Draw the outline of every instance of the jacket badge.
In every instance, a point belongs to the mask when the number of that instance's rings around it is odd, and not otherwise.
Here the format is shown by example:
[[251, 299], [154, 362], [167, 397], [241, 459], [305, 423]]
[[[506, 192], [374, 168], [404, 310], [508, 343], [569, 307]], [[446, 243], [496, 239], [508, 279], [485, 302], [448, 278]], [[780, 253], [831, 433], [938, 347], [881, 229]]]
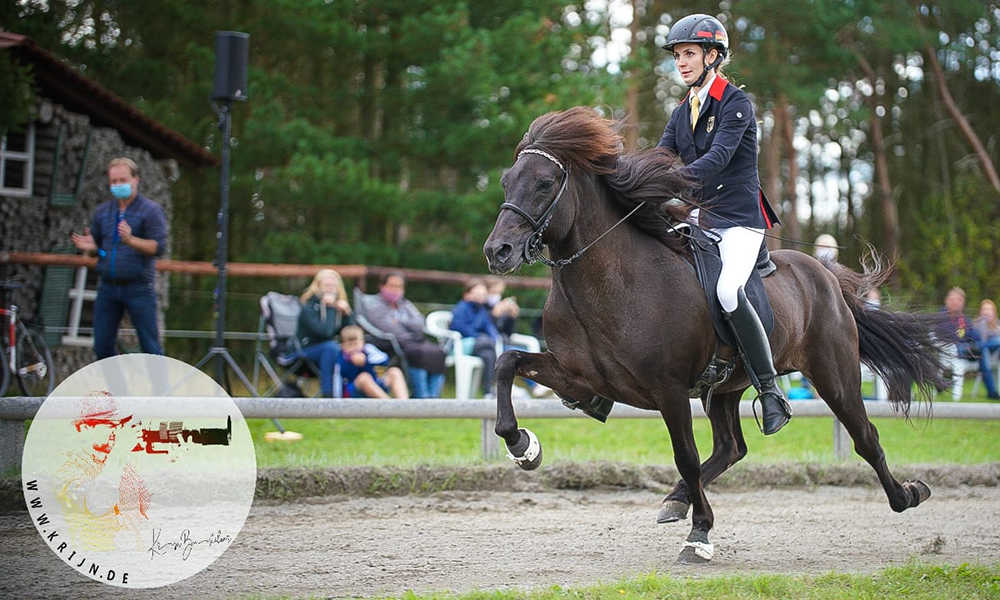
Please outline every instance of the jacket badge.
[[708, 118], [706, 132], [709, 133], [713, 132], [715, 121], [715, 116], [711, 116]]

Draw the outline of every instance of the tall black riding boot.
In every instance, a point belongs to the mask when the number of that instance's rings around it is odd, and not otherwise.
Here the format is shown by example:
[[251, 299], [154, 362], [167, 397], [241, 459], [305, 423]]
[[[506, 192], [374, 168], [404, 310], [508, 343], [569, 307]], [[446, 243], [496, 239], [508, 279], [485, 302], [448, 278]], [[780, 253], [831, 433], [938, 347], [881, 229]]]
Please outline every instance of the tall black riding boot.
[[792, 409], [775, 381], [776, 374], [766, 333], [755, 310], [748, 300], [742, 287], [738, 291], [738, 304], [736, 309], [727, 315], [730, 326], [736, 338], [745, 361], [748, 373], [757, 390], [763, 413], [763, 423], [761, 429], [765, 435], [771, 435], [780, 430], [792, 417]]

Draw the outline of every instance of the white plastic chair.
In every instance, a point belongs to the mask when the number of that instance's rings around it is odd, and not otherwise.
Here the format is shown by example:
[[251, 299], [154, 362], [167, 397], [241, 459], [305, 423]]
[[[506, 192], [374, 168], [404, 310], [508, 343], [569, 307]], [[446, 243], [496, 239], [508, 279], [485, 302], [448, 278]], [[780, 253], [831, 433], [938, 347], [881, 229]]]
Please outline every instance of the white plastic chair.
[[466, 354], [463, 347], [461, 334], [449, 328], [452, 316], [450, 311], [433, 311], [427, 315], [425, 322], [425, 332], [436, 338], [442, 346], [446, 348], [450, 347], [450, 351], [446, 360], [446, 365], [454, 367], [456, 382], [456, 398], [460, 400], [466, 400], [473, 397], [479, 397], [478, 391], [481, 385], [484, 363], [479, 357]]

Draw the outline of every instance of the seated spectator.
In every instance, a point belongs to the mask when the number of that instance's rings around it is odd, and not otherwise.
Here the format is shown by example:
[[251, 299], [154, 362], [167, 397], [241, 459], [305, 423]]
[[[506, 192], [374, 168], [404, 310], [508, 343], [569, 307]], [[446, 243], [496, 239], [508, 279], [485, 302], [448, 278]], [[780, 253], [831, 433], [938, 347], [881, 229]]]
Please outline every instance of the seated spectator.
[[837, 262], [839, 254], [839, 246], [837, 240], [832, 235], [824, 233], [819, 235], [814, 242], [814, 257], [818, 260], [822, 261]]
[[[444, 350], [433, 342], [426, 339], [424, 333], [425, 318], [411, 301], [405, 298], [405, 277], [400, 271], [386, 274], [382, 279], [380, 292], [366, 308], [365, 313], [372, 325], [385, 332], [395, 336], [410, 366], [410, 377], [413, 387], [413, 398], [439, 398], [445, 379], [445, 361], [447, 356]], [[386, 351], [390, 348], [380, 348]]]
[[350, 305], [346, 299], [346, 292], [340, 275], [335, 270], [323, 269], [316, 274], [312, 282], [299, 299], [303, 306], [298, 318], [296, 333], [301, 349], [298, 353], [319, 366], [321, 394], [326, 397], [333, 397], [334, 387], [334, 369], [340, 354], [340, 347], [334, 339], [345, 325], [353, 324]]
[[500, 277], [490, 276], [484, 279], [487, 289], [486, 305], [490, 309], [493, 320], [498, 330], [503, 336], [508, 337], [515, 332], [520, 310], [515, 297], [502, 297], [506, 287], [505, 282]]
[[490, 309], [486, 306], [487, 290], [484, 280], [478, 278], [474, 278], [467, 281], [464, 288], [463, 299], [453, 308], [450, 328], [462, 334], [465, 353], [480, 357], [484, 361], [483, 389], [484, 395], [496, 394], [493, 390], [495, 365], [497, 358], [496, 348], [501, 335], [493, 321]]
[[951, 393], [953, 401], [960, 401], [962, 394], [964, 377], [969, 361], [975, 360], [972, 342], [968, 335], [969, 331], [969, 320], [964, 313], [966, 298], [965, 292], [959, 287], [953, 287], [946, 295], [944, 305], [939, 312], [945, 316], [936, 333], [939, 340], [945, 345], [944, 350], [952, 375], [952, 386]]
[[866, 308], [874, 310], [879, 309], [881, 305], [882, 297], [880, 290], [876, 287], [872, 287], [865, 294], [863, 301], [866, 307]]
[[396, 399], [408, 399], [409, 395], [405, 378], [398, 367], [389, 367], [382, 377], [378, 377], [374, 367], [378, 365], [386, 365], [389, 361], [389, 356], [371, 344], [365, 344], [364, 331], [358, 326], [350, 325], [344, 327], [341, 333], [341, 353], [339, 359], [344, 398], [375, 398], [382, 399], [389, 398], [389, 393]]
[[[504, 341], [503, 350], [518, 349], [527, 349], [523, 346], [519, 346], [511, 341], [511, 337], [516, 331], [517, 322], [520, 312], [520, 308], [515, 297], [511, 296], [504, 298], [503, 294], [507, 285], [502, 278], [495, 276], [489, 276], [484, 278], [487, 288], [487, 296], [486, 305], [490, 309], [493, 320]], [[541, 397], [550, 393], [551, 389], [525, 377], [524, 381], [532, 395], [536, 397]]]
[[963, 289], [959, 287], [953, 287], [947, 294], [941, 312], [946, 313], [947, 320], [939, 332], [943, 342], [956, 345], [957, 357], [973, 361], [974, 355], [973, 340], [969, 338], [969, 319], [964, 313], [966, 302], [966, 295]]
[[990, 399], [1000, 399], [989, 360], [990, 354], [1000, 352], [1000, 322], [998, 322], [997, 306], [993, 301], [986, 299], [981, 302], [978, 316], [970, 330], [970, 336], [977, 341], [979, 353], [980, 374], [985, 385]]

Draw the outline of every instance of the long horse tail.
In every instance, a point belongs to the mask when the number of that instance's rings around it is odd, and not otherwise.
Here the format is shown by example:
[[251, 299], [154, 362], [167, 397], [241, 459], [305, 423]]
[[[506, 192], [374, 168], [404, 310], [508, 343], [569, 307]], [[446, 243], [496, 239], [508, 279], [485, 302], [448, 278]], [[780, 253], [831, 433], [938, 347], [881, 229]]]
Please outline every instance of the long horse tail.
[[942, 326], [947, 317], [937, 314], [919, 314], [889, 311], [870, 306], [862, 300], [862, 295], [870, 289], [877, 287], [887, 279], [892, 265], [885, 266], [873, 250], [868, 261], [863, 261], [864, 273], [859, 273], [841, 264], [824, 260], [823, 265], [837, 277], [843, 296], [855, 318], [858, 330], [860, 360], [883, 379], [888, 389], [888, 399], [896, 409], [908, 415], [910, 407], [912, 387], [915, 383], [921, 398], [931, 401], [938, 391], [946, 389], [950, 382], [950, 367], [944, 363], [943, 346], [953, 340], [942, 339], [939, 333], [946, 328]]

